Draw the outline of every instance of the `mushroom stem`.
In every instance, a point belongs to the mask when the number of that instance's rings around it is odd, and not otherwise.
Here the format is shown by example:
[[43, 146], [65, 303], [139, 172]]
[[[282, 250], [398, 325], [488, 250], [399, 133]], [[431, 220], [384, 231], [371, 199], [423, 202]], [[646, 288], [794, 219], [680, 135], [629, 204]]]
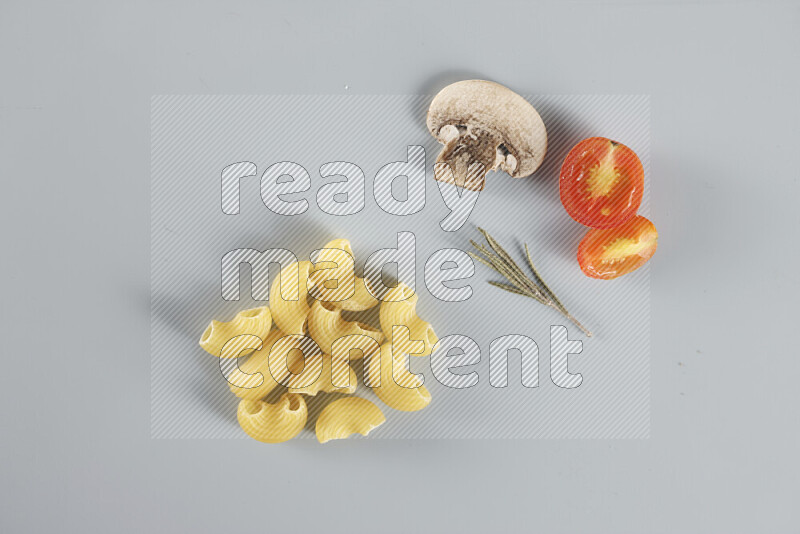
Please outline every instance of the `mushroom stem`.
[[463, 187], [469, 190], [480, 191], [484, 188], [486, 172], [496, 169], [499, 163], [498, 156], [498, 148], [500, 141], [490, 134], [484, 133], [472, 133], [468, 132], [453, 138], [447, 142], [437, 158], [434, 175], [437, 181], [454, 184], [459, 187]]

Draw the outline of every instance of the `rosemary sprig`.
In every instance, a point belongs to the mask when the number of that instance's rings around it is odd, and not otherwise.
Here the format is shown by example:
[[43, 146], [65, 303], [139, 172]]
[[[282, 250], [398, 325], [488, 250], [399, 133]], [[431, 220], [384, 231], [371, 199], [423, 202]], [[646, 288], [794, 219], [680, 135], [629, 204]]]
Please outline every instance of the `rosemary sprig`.
[[489, 267], [503, 276], [510, 284], [488, 281], [491, 285], [512, 293], [532, 298], [545, 305], [554, 308], [572, 322], [589, 337], [593, 336], [575, 317], [571, 315], [540, 276], [532, 261], [528, 245], [524, 244], [527, 262], [533, 274], [532, 278], [527, 276], [506, 251], [483, 228], [477, 228], [488, 242], [489, 248], [474, 241], [470, 241], [478, 253], [469, 252], [470, 256]]

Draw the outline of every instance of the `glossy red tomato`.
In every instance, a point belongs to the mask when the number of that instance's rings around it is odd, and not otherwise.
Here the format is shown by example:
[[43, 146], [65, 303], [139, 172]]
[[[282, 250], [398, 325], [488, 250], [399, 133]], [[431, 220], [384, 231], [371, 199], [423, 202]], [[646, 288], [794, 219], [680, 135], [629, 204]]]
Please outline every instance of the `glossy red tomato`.
[[644, 181], [644, 172], [642, 164], [637, 155], [628, 147], [612, 140], [600, 137], [594, 137], [581, 141], [568, 154], [561, 169], [560, 178], [560, 194], [562, 203], [571, 217], [579, 223], [595, 228], [610, 228], [621, 225], [633, 218], [638, 210], [642, 200]]
[[655, 253], [657, 246], [658, 235], [655, 227], [651, 221], [641, 216], [637, 216], [621, 226], [610, 229], [590, 229], [580, 243], [578, 250], [578, 262], [583, 272], [589, 277], [608, 280], [630, 273], [645, 264]]

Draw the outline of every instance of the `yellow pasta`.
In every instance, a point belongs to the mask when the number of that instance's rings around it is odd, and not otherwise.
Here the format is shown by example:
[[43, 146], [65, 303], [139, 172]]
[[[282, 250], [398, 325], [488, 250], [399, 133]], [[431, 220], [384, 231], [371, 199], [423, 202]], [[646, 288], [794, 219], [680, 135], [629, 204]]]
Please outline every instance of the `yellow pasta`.
[[[400, 350], [415, 356], [426, 356], [430, 354], [433, 346], [437, 343], [438, 339], [431, 325], [416, 314], [416, 308], [418, 297], [407, 285], [400, 283], [386, 294], [380, 308], [379, 314], [381, 327], [386, 338], [394, 345], [396, 350]], [[395, 341], [393, 334], [393, 326], [403, 326], [408, 328], [408, 338], [404, 337]], [[414, 344], [414, 341], [422, 341], [423, 345]], [[406, 330], [400, 329], [401, 334]]]
[[338, 308], [348, 311], [363, 311], [373, 307], [378, 304], [378, 300], [368, 291], [366, 279], [355, 276], [354, 261], [351, 245], [347, 239], [337, 239], [326, 244], [319, 254], [310, 279], [315, 288], [312, 296], [318, 300], [327, 302]]
[[385, 422], [385, 418], [380, 409], [373, 403], [365, 399], [356, 397], [350, 397], [334, 401], [323, 409], [316, 422], [316, 435], [319, 442], [324, 443], [331, 440], [344, 439], [356, 433], [365, 436], [372, 430]]
[[314, 264], [314, 272], [310, 278], [311, 286], [310, 290], [313, 298], [328, 302], [340, 302], [352, 297], [355, 291], [355, 270], [353, 254], [348, 241], [343, 239], [339, 239], [327, 243], [318, 253], [317, 260]]
[[[290, 377], [287, 385], [289, 392], [313, 396], [320, 392], [327, 393], [335, 393], [352, 394], [356, 389], [358, 384], [356, 374], [347, 361], [327, 354], [322, 354], [306, 359], [303, 373]], [[301, 375], [307, 371], [313, 376], [319, 376], [310, 385], [300, 385], [307, 381]]]
[[[408, 412], [420, 411], [431, 403], [431, 395], [418, 376], [408, 370], [408, 356], [428, 356], [438, 340], [432, 326], [416, 314], [417, 297], [407, 285], [401, 283], [386, 294], [379, 310], [380, 329], [362, 322], [345, 320], [343, 312], [358, 312], [370, 309], [379, 303], [370, 290], [367, 279], [356, 276], [351, 246], [347, 239], [337, 239], [326, 244], [318, 255], [316, 263], [301, 261], [285, 266], [270, 287], [269, 306], [242, 311], [229, 322], [212, 321], [201, 337], [200, 344], [203, 349], [221, 358], [219, 362], [231, 390], [239, 399], [237, 418], [241, 428], [251, 437], [264, 443], [280, 443], [296, 437], [307, 424], [308, 412], [305, 397], [325, 393], [353, 394], [358, 386], [358, 378], [349, 361], [364, 358], [364, 383], [391, 409]], [[322, 410], [316, 421], [316, 435], [320, 443], [359, 434], [365, 436], [386, 421], [381, 409], [372, 402], [353, 396], [334, 400]], [[274, 404], [264, 400], [277, 397], [279, 388], [285, 391]]]
[[272, 318], [269, 307], [260, 307], [239, 312], [230, 322], [224, 322], [213, 320], [202, 335], [199, 343], [202, 348], [214, 356], [224, 358], [235, 358], [253, 351], [252, 336], [256, 336], [262, 340], [266, 338], [272, 325]]
[[292, 334], [280, 338], [273, 346], [268, 359], [268, 370], [276, 380], [283, 385], [299, 388], [313, 385], [315, 381], [319, 379], [322, 367], [320, 359], [322, 354], [319, 348], [313, 340], [307, 336]]
[[377, 305], [379, 301], [374, 296], [367, 288], [368, 281], [364, 278], [358, 277], [355, 280], [355, 292], [353, 296], [344, 301], [337, 303], [339, 307], [346, 311], [351, 311], [355, 312], [367, 310]]
[[426, 407], [431, 402], [431, 395], [421, 382], [418, 377], [410, 373], [405, 365], [405, 353], [396, 351], [393, 355], [391, 343], [385, 343], [381, 346], [380, 353], [368, 358], [365, 370], [365, 380], [379, 398], [388, 406], [397, 410], [409, 412], [417, 411]]
[[338, 339], [352, 335], [361, 335], [369, 337], [380, 343], [383, 341], [384, 337], [381, 331], [363, 323], [343, 319], [341, 310], [334, 307], [332, 303], [317, 301], [312, 305], [308, 318], [308, 331], [313, 340], [317, 343], [323, 352], [331, 354], [333, 343]]
[[270, 290], [269, 302], [274, 322], [279, 329], [287, 334], [304, 334], [306, 319], [310, 309], [307, 299], [308, 293], [308, 280], [313, 267], [311, 261], [301, 261], [293, 263], [282, 269], [278, 278], [273, 281]]
[[[229, 387], [236, 396], [244, 399], [259, 400], [265, 397], [280, 384], [280, 380], [286, 379], [286, 375], [274, 377], [269, 368], [269, 359], [271, 350], [278, 340], [285, 336], [280, 330], [274, 329], [269, 333], [264, 341], [261, 349], [256, 351], [227, 376]], [[276, 352], [275, 358], [295, 356], [294, 352], [286, 350], [280, 353]], [[294, 364], [287, 363], [287, 368]]]
[[244, 399], [240, 401], [237, 412], [237, 418], [242, 429], [252, 438], [265, 443], [280, 443], [294, 438], [305, 426], [307, 419], [307, 408], [304, 398], [300, 395], [286, 393], [273, 405], [260, 400], [252, 400]]
[[383, 340], [382, 333], [380, 341], [375, 336], [371, 336], [359, 334], [338, 337], [332, 344], [331, 353], [333, 356], [346, 361], [362, 359], [365, 356], [369, 356], [376, 353], [380, 350], [380, 344]]

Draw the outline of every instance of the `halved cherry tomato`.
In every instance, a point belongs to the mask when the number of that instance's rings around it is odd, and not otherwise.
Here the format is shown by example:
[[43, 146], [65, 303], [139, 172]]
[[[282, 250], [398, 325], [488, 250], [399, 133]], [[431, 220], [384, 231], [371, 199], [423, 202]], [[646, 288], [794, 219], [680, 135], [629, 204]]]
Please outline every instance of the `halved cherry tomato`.
[[646, 263], [656, 251], [658, 235], [655, 227], [651, 221], [640, 215], [617, 228], [607, 229], [590, 229], [581, 241], [579, 245], [577, 258], [581, 269], [589, 277], [608, 280], [632, 272]]
[[571, 217], [581, 224], [595, 228], [610, 228], [621, 225], [633, 218], [638, 210], [642, 200], [644, 181], [644, 170], [641, 162], [633, 150], [624, 145], [606, 138], [595, 137], [582, 140], [568, 154], [561, 169], [560, 178], [560, 194], [562, 203]]

